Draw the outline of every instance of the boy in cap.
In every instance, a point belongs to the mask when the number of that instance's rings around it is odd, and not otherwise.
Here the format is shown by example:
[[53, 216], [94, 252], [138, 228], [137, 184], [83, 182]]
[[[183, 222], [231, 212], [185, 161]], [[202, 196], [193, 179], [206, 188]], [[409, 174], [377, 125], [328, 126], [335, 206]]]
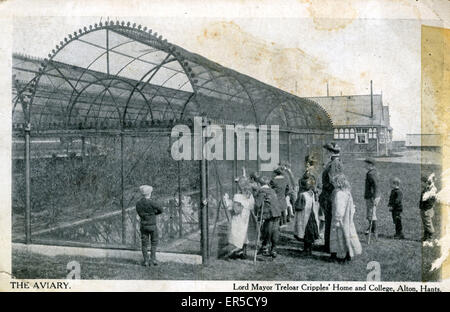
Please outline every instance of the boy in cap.
[[434, 233], [433, 221], [434, 213], [434, 206], [436, 202], [437, 198], [437, 190], [434, 184], [434, 177], [435, 179], [434, 173], [429, 176], [422, 176], [422, 189], [420, 201], [420, 210], [423, 226], [424, 234], [423, 241], [431, 240]]
[[277, 196], [281, 213], [281, 220], [280, 225], [285, 228], [287, 221], [287, 208], [288, 210], [286, 199], [287, 196], [292, 196], [290, 190], [289, 184], [287, 180], [282, 171], [281, 167], [279, 167], [274, 170], [274, 177], [270, 182], [270, 186], [275, 192]]
[[366, 201], [366, 217], [369, 223], [368, 229], [366, 230], [365, 234], [370, 234], [371, 231], [374, 235], [377, 239], [376, 220], [377, 222], [376, 210], [380, 200], [378, 181], [378, 173], [375, 166], [375, 160], [372, 158], [366, 158], [365, 161], [367, 170], [365, 182], [365, 189], [364, 198]]
[[142, 248], [142, 252], [144, 260], [143, 265], [145, 266], [149, 266], [148, 250], [149, 238], [150, 236], [151, 244], [151, 262], [153, 265], [157, 265], [156, 258], [156, 250], [158, 242], [158, 231], [157, 227], [156, 216], [162, 213], [163, 209], [161, 205], [155, 201], [151, 199], [151, 196], [153, 191], [153, 187], [146, 185], [142, 185], [139, 189], [143, 197], [137, 202], [136, 207], [136, 211], [140, 218], [140, 227]]
[[[261, 228], [262, 243], [261, 252], [266, 256], [270, 256], [274, 258], [277, 256], [276, 249], [279, 237], [279, 225], [281, 213], [279, 206], [279, 201], [275, 192], [269, 185], [270, 179], [264, 176], [260, 178], [261, 186], [255, 200], [255, 211], [259, 221], [261, 217], [263, 221], [262, 230]], [[269, 244], [271, 245], [269, 251]]]
[[392, 189], [390, 194], [388, 206], [390, 209], [395, 227], [395, 234], [394, 238], [400, 239], [404, 239], [404, 236], [402, 232], [402, 226], [401, 215], [403, 208], [402, 201], [403, 195], [400, 189], [400, 179], [396, 177], [391, 180], [391, 187]]

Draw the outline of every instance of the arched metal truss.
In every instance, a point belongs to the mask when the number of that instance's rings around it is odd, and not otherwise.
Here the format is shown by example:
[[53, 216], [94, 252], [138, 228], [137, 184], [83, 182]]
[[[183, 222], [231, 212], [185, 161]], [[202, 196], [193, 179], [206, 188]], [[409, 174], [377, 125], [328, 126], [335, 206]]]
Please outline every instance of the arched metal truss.
[[36, 73], [35, 77], [17, 77], [22, 73], [16, 70], [13, 110], [13, 124], [30, 124], [32, 131], [79, 129], [120, 129], [138, 127], [151, 127], [163, 122], [182, 122], [196, 116], [202, 115], [210, 119], [243, 124], [269, 124], [287, 128], [332, 131], [331, 118], [318, 104], [310, 100], [300, 98], [220, 65], [168, 42], [159, 35], [140, 25], [116, 21], [109, 21], [85, 27], [69, 35], [43, 60], [29, 59]]

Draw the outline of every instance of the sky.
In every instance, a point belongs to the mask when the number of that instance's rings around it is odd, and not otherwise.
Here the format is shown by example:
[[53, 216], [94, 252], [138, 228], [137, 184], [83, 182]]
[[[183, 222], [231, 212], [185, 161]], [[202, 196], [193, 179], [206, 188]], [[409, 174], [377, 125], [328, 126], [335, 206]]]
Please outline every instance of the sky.
[[172, 43], [204, 56], [214, 61], [299, 96], [325, 96], [327, 81], [331, 95], [369, 94], [371, 79], [375, 93], [382, 93], [384, 105], [390, 105], [391, 124], [395, 140], [402, 140], [407, 133], [420, 133], [421, 71], [420, 63], [421, 25], [448, 26], [449, 1], [349, 1], [313, 1], [301, 0], [277, 2], [257, 1], [214, 1], [206, 2], [194, 1], [188, 6], [184, 3], [168, 5], [158, 1], [138, 7], [135, 0], [120, 10], [113, 10], [100, 4], [93, 9], [85, 10], [78, 5], [57, 8], [48, 1], [37, 1], [43, 3], [36, 11], [25, 7], [13, 19], [12, 51], [44, 58], [65, 36], [83, 27], [106, 19], [130, 21], [152, 29]]

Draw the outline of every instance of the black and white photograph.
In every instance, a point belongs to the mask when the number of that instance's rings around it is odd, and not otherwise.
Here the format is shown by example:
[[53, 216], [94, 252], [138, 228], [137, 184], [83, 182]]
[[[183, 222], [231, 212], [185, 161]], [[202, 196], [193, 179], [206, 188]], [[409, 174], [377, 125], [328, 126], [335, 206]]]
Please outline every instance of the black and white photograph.
[[175, 2], [92, 3], [45, 1], [0, 3], [1, 39], [7, 45], [1, 49], [2, 60], [2, 180], [0, 288], [5, 291], [90, 289], [92, 280], [106, 290], [116, 290], [124, 282], [123, 290], [189, 291], [401, 291], [435, 292], [449, 290], [450, 204], [449, 99], [450, 3], [446, 1], [373, 1], [304, 1], [211, 1]]

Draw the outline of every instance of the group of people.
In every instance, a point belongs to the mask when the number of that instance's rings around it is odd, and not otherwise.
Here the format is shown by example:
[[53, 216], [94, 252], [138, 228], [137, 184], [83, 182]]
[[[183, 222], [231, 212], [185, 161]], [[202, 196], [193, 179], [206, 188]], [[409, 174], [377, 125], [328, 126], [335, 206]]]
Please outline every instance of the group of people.
[[[330, 260], [340, 263], [345, 263], [361, 253], [362, 249], [353, 220], [355, 209], [350, 184], [344, 172], [340, 156], [340, 148], [336, 143], [332, 142], [323, 146], [329, 159], [322, 172], [320, 186], [317, 177], [317, 159], [312, 155], [306, 155], [304, 173], [296, 184], [288, 163], [280, 164], [273, 172], [272, 179], [255, 172], [248, 176], [244, 175], [236, 179], [238, 191], [231, 200], [226, 193], [222, 201], [231, 214], [226, 258], [246, 258], [248, 241], [255, 241], [260, 255], [275, 258], [280, 235], [280, 229], [292, 221], [294, 222], [294, 238], [303, 242], [303, 252], [307, 255], [311, 255], [313, 246], [321, 246], [321, 250], [330, 254]], [[162, 205], [151, 198], [153, 187], [144, 185], [140, 187], [142, 198], [136, 203], [136, 211], [140, 218], [142, 250], [145, 266], [156, 265], [156, 250], [158, 242], [158, 231], [155, 217], [163, 211]], [[377, 208], [380, 202], [380, 194], [377, 169], [373, 158], [366, 158], [365, 162], [367, 168], [364, 197], [366, 204], [366, 216], [368, 224], [365, 234], [377, 238]], [[419, 204], [424, 231], [423, 241], [431, 240], [434, 232], [433, 223], [434, 207], [437, 197], [434, 183], [435, 175], [422, 177], [422, 190]], [[400, 186], [401, 180], [394, 176], [391, 181], [391, 191], [388, 204], [395, 227], [394, 238], [403, 239], [402, 225], [403, 195]], [[151, 240], [151, 258], [148, 257], [148, 245]]]
[[[343, 172], [343, 168], [340, 158], [340, 148], [333, 142], [323, 146], [331, 158], [322, 172], [322, 187], [320, 192], [316, 175], [317, 159], [312, 155], [305, 156], [305, 169], [303, 174], [296, 185], [288, 163], [281, 164], [274, 170], [272, 178], [253, 173], [248, 177], [242, 176], [236, 180], [239, 190], [232, 200], [225, 196], [224, 201], [232, 215], [230, 224], [229, 243], [232, 247], [227, 256], [231, 258], [246, 258], [246, 253], [249, 233], [256, 229], [260, 238], [260, 244], [259, 253], [273, 258], [277, 257], [277, 249], [280, 233], [280, 229], [292, 221], [294, 222], [294, 237], [304, 243], [303, 253], [311, 255], [313, 245], [323, 242], [323, 251], [328, 252], [332, 260], [343, 263], [361, 253], [361, 245], [353, 221], [355, 210], [348, 180]], [[376, 189], [368, 192], [376, 194]], [[371, 228], [375, 228], [371, 219]]]
[[[350, 184], [344, 172], [340, 156], [340, 148], [336, 143], [332, 142], [323, 146], [329, 159], [322, 172], [320, 186], [317, 177], [317, 159], [312, 155], [305, 156], [305, 171], [296, 186], [289, 164], [281, 164], [274, 170], [272, 179], [253, 172], [248, 178], [243, 176], [236, 179], [240, 192], [231, 200], [226, 198], [225, 202], [232, 214], [229, 239], [230, 250], [228, 258], [246, 258], [247, 243], [254, 240], [255, 235], [249, 233], [260, 230], [260, 240], [255, 243], [260, 246], [258, 253], [276, 258], [278, 241], [280, 236], [280, 229], [293, 220], [294, 238], [303, 242], [303, 252], [307, 255], [311, 255], [313, 246], [317, 246], [322, 251], [330, 254], [330, 260], [345, 264], [361, 252], [361, 246], [353, 219], [355, 210]], [[364, 235], [378, 239], [377, 222], [377, 208], [380, 202], [380, 191], [378, 174], [375, 159], [366, 157], [365, 162], [367, 171], [365, 179], [364, 197], [366, 205], [367, 228]], [[430, 240], [434, 232], [432, 221], [436, 199], [435, 177], [432, 175], [422, 178], [422, 192], [419, 206], [421, 211], [424, 233], [423, 240]], [[400, 179], [394, 176], [391, 180], [391, 190], [388, 205], [395, 228], [394, 239], [404, 239], [402, 224], [403, 198]], [[249, 235], [254, 237], [251, 241]]]

